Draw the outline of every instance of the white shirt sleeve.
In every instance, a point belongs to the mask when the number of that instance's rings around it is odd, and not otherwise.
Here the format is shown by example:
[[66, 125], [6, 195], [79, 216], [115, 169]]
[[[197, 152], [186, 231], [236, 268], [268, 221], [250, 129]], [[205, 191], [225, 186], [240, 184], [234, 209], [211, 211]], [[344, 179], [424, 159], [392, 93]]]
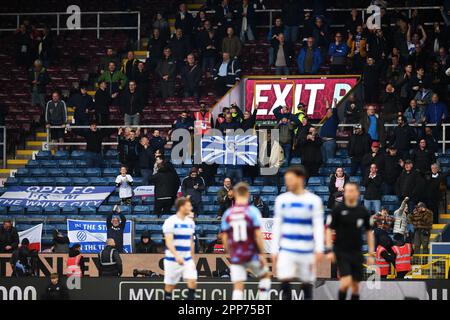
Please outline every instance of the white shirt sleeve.
[[324, 213], [323, 204], [321, 199], [317, 197], [318, 199], [314, 205], [313, 212], [313, 228], [314, 242], [315, 252], [324, 252], [324, 243], [325, 239], [324, 232], [325, 234], [324, 225]]
[[171, 233], [172, 235], [174, 232], [174, 224], [173, 220], [169, 218], [170, 219], [166, 219], [162, 227], [162, 230], [163, 234]]
[[116, 177], [115, 183], [117, 184], [121, 184], [122, 180], [122, 176], [120, 175]]
[[133, 179], [131, 175], [126, 175], [126, 177], [128, 181], [129, 182], [133, 182]]
[[271, 252], [273, 254], [278, 254], [279, 250], [280, 244], [279, 244], [281, 236], [281, 227], [282, 219], [281, 202], [280, 197], [277, 197], [275, 202], [274, 209], [274, 219], [272, 235]]

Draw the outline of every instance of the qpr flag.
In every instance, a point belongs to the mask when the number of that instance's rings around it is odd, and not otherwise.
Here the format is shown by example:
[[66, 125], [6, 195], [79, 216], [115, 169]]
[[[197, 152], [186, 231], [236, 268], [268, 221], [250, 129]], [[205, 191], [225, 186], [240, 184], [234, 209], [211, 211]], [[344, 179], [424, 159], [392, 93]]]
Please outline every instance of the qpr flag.
[[42, 223], [23, 231], [18, 231], [20, 242], [24, 239], [26, 238], [28, 239], [30, 243], [29, 248], [37, 251], [41, 251], [41, 242], [43, 225]]
[[257, 154], [258, 150], [257, 137], [256, 135], [237, 135], [215, 136], [206, 136], [202, 137], [201, 150], [202, 161], [209, 164], [240, 165], [247, 165], [254, 166], [257, 162]]

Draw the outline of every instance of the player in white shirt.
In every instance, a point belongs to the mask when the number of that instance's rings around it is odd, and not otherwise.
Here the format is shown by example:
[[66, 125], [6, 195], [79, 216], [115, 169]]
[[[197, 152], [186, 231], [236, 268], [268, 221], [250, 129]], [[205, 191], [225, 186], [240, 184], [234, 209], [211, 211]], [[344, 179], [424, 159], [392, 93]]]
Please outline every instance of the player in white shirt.
[[117, 176], [115, 182], [117, 188], [119, 188], [119, 196], [121, 200], [121, 204], [124, 205], [131, 205], [131, 202], [133, 194], [132, 186], [133, 184], [133, 179], [131, 175], [127, 174], [127, 169], [124, 165], [120, 169], [120, 175]]
[[322, 199], [304, 188], [306, 172], [303, 166], [289, 167], [285, 174], [285, 183], [287, 192], [278, 196], [275, 202], [274, 222], [272, 240], [272, 265], [278, 278], [281, 282], [283, 300], [291, 300], [291, 289], [290, 282], [296, 279], [301, 281], [305, 300], [311, 300], [313, 296], [313, 284], [316, 279], [316, 266], [324, 256], [324, 213]]
[[188, 198], [181, 197], [177, 199], [175, 204], [177, 213], [166, 219], [162, 228], [165, 240], [166, 249], [165, 253], [164, 266], [165, 300], [172, 300], [172, 292], [182, 277], [187, 283], [188, 291], [187, 300], [194, 300], [196, 287], [197, 273], [196, 266], [193, 260], [194, 250], [194, 242], [195, 224], [193, 220], [190, 216], [192, 212], [192, 205]]

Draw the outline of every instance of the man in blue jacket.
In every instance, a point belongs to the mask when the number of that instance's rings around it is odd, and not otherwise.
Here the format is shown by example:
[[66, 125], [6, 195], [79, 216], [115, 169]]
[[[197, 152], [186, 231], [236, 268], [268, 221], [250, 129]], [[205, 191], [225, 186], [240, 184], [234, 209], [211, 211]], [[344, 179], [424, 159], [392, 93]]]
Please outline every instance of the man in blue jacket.
[[323, 124], [320, 130], [320, 134], [319, 134], [322, 139], [323, 143], [321, 147], [322, 157], [323, 162], [326, 163], [329, 158], [334, 158], [336, 149], [336, 136], [339, 123], [339, 119], [337, 110], [336, 106], [337, 102], [335, 99], [334, 106], [330, 107], [328, 102], [326, 99], [325, 103], [326, 103], [327, 112], [325, 117], [326, 119]]
[[330, 57], [331, 64], [330, 65], [330, 74], [345, 74], [346, 64], [346, 59], [349, 49], [346, 43], [342, 39], [342, 34], [338, 31], [335, 36], [335, 42], [330, 44], [328, 54]]
[[440, 139], [440, 131], [439, 129], [441, 124], [446, 120], [448, 116], [448, 112], [447, 107], [444, 103], [439, 101], [439, 96], [435, 92], [432, 96], [432, 102], [426, 107], [425, 114], [426, 122], [429, 124], [436, 124], [436, 127], [433, 128], [433, 134], [436, 139]]
[[306, 42], [307, 46], [302, 48], [299, 53], [297, 60], [298, 68], [300, 74], [317, 74], [322, 63], [322, 58], [321, 54], [320, 49], [314, 46], [314, 37], [308, 37]]

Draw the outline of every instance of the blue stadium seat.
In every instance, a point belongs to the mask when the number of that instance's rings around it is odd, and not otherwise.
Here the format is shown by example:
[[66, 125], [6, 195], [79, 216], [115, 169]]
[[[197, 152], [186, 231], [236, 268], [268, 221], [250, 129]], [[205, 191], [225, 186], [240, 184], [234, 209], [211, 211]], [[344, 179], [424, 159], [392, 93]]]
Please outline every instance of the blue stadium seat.
[[60, 168], [74, 168], [75, 166], [75, 161], [71, 160], [59, 160], [58, 163]]
[[354, 182], [358, 184], [360, 184], [362, 179], [361, 178], [360, 176], [350, 176], [349, 180], [350, 182]]
[[161, 234], [162, 232], [162, 225], [150, 224], [148, 226], [147, 224], [147, 229], [150, 234]]
[[40, 160], [29, 160], [26, 166], [28, 168], [39, 168], [40, 166]]
[[21, 183], [21, 179], [19, 178], [12, 177], [8, 177], [7, 180], [6, 180], [4, 185], [8, 187], [9, 186], [16, 186], [20, 184]]
[[54, 207], [48, 207], [44, 208], [44, 214], [49, 215], [59, 215], [61, 212], [61, 208], [56, 206], [52, 206]]
[[96, 214], [97, 210], [96, 207], [90, 206], [86, 206], [88, 207], [81, 207], [79, 211], [79, 213], [83, 215], [87, 215]]
[[36, 180], [38, 180], [38, 185], [43, 186], [53, 186], [54, 184], [54, 179], [50, 177], [40, 177]]
[[259, 194], [261, 193], [262, 187], [260, 186], [250, 186], [250, 192], [252, 195]]
[[291, 165], [297, 165], [301, 164], [301, 159], [299, 158], [292, 158], [291, 161]]
[[91, 177], [93, 178], [89, 178], [89, 181], [90, 185], [95, 186], [108, 186], [109, 183], [107, 178], [95, 177]]
[[76, 160], [75, 163], [76, 167], [79, 168], [87, 168], [87, 161], [85, 160]]
[[219, 186], [209, 186], [207, 190], [207, 193], [210, 195], [216, 195], [218, 191], [223, 187]]
[[324, 184], [324, 181], [322, 177], [310, 177], [308, 181], [308, 186], [319, 186]]
[[75, 160], [87, 159], [86, 158], [86, 156], [87, 154], [85, 150], [75, 150], [71, 153], [70, 157]]
[[115, 159], [116, 160], [108, 160], [108, 163], [109, 167], [114, 168], [120, 168], [122, 164], [121, 163], [119, 160]]
[[104, 157], [106, 159], [117, 159], [118, 157], [118, 151], [115, 149], [110, 149], [105, 152]]
[[62, 208], [62, 214], [67, 215], [78, 215], [79, 212], [79, 208], [77, 207], [70, 206], [66, 206]]
[[30, 170], [26, 168], [21, 168], [17, 169], [17, 170], [15, 174], [15, 177], [26, 177], [30, 174]]
[[0, 215], [6, 215], [8, 211], [8, 208], [5, 206], [0, 206]]
[[72, 179], [72, 184], [75, 186], [88, 186], [89, 182], [89, 179], [86, 178], [76, 177]]
[[65, 175], [65, 171], [59, 168], [51, 168], [47, 170], [47, 174], [51, 177], [64, 177]]
[[106, 215], [112, 212], [113, 206], [111, 205], [101, 205], [98, 209], [97, 211], [99, 215], [100, 214]]
[[23, 178], [21, 182], [22, 185], [25, 186], [33, 186], [38, 185], [38, 179], [36, 178]]
[[55, 185], [58, 186], [71, 186], [72, 184], [72, 182], [70, 178], [64, 177], [58, 177], [56, 178], [55, 179]]
[[47, 175], [47, 170], [39, 168], [34, 168], [36, 169], [30, 169], [30, 175], [33, 177], [46, 177]]
[[213, 234], [216, 235], [218, 234], [220, 230], [220, 226], [216, 224], [204, 224], [203, 227], [203, 232], [206, 236], [207, 235]]
[[119, 196], [112, 195], [108, 197], [107, 202], [108, 204], [113, 205], [120, 203], [120, 199]]
[[42, 214], [43, 210], [42, 207], [32, 206], [27, 207], [27, 211], [26, 209], [27, 214]]
[[196, 234], [198, 235], [202, 235], [203, 233], [203, 227], [202, 225], [196, 224], [195, 229]]
[[217, 219], [218, 217], [218, 215], [216, 214], [211, 214], [207, 215], [203, 214], [200, 214], [196, 217], [199, 219]]
[[70, 155], [68, 151], [57, 150], [53, 156], [54, 159], [59, 160], [65, 160], [69, 159]]
[[43, 160], [42, 159], [40, 167], [41, 166], [43, 168], [56, 168], [58, 165], [58, 161], [56, 160]]
[[43, 150], [36, 152], [35, 159], [38, 160], [50, 160], [52, 158], [52, 154], [51, 151]]
[[150, 210], [148, 206], [138, 205], [134, 207], [133, 212], [135, 214], [150, 214]]
[[146, 198], [142, 200], [142, 204], [145, 205], [153, 205], [155, 201], [154, 197], [152, 196], [150, 197], [146, 197]]
[[397, 196], [395, 195], [384, 195], [382, 198], [382, 202], [384, 203], [395, 204], [399, 203], [399, 200]]
[[143, 185], [143, 178], [141, 177], [133, 177], [133, 184], [137, 186]]
[[328, 194], [329, 192], [328, 187], [326, 186], [315, 186], [314, 189], [315, 189], [315, 193], [319, 194], [317, 195]]
[[99, 168], [87, 168], [85, 171], [85, 175], [89, 177], [101, 177], [101, 169]]
[[118, 174], [118, 170], [117, 170], [114, 168], [106, 168], [104, 169], [103, 170], [103, 176], [106, 177], [116, 177]]
[[24, 207], [16, 206], [12, 206], [8, 207], [8, 214], [13, 215], [18, 215], [25, 214], [25, 210], [26, 211]]
[[261, 194], [269, 195], [273, 195], [279, 192], [278, 191], [278, 190], [276, 186], [263, 186], [261, 192]]

